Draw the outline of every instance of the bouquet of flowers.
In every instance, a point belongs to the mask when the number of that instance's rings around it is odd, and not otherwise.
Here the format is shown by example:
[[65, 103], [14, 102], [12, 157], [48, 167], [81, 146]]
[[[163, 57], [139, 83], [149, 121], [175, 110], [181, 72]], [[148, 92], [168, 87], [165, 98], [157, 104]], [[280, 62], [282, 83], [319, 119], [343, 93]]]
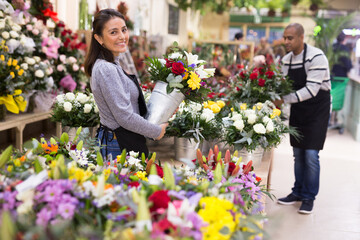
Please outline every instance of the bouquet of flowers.
[[194, 102], [190, 102], [187, 104], [184, 102], [181, 103], [179, 109], [175, 115], [169, 120], [169, 125], [166, 130], [166, 136], [175, 136], [181, 138], [193, 138], [196, 142], [200, 142], [204, 140], [211, 140], [219, 138], [222, 135], [220, 130], [222, 125], [221, 118], [217, 117], [222, 108], [226, 105], [223, 101], [212, 102], [214, 101], [203, 102], [203, 105]]
[[199, 60], [197, 55], [176, 49], [177, 43], [174, 43], [173, 53], [168, 55], [164, 55], [164, 59], [154, 58], [149, 58], [146, 60], [148, 67], [148, 71], [150, 75], [150, 79], [154, 81], [162, 81], [168, 83], [167, 89], [168, 93], [172, 92], [175, 88], [185, 95], [185, 99], [197, 102], [202, 102], [204, 95], [210, 90], [206, 88], [206, 83], [202, 80], [214, 76], [215, 68], [204, 69], [204, 65], [207, 63], [203, 60]]
[[279, 67], [276, 65], [265, 65], [261, 67], [256, 67], [249, 69], [241, 71], [237, 77], [233, 82], [232, 91], [230, 97], [233, 101], [240, 102], [245, 102], [249, 104], [255, 104], [259, 102], [264, 102], [268, 100], [272, 101], [280, 98], [292, 92], [292, 82], [288, 78], [283, 76], [280, 71]]
[[51, 119], [56, 122], [61, 122], [62, 126], [79, 127], [93, 127], [99, 124], [100, 121], [98, 112], [98, 108], [94, 100], [92, 93], [87, 94], [79, 92], [75, 94], [71, 92], [65, 94], [61, 94], [57, 96], [53, 109], [52, 117]]
[[[233, 111], [224, 119], [225, 131], [225, 141], [239, 150], [244, 148], [250, 152], [254, 150], [258, 147], [261, 147], [265, 149], [269, 149], [276, 146], [281, 142], [281, 138], [285, 133], [289, 133], [290, 131], [289, 127], [282, 122], [280, 118], [281, 111], [274, 106], [269, 100], [264, 103], [258, 103], [251, 108], [248, 108], [246, 103], [241, 104], [239, 108], [234, 107]], [[294, 131], [290, 132], [294, 134]]]

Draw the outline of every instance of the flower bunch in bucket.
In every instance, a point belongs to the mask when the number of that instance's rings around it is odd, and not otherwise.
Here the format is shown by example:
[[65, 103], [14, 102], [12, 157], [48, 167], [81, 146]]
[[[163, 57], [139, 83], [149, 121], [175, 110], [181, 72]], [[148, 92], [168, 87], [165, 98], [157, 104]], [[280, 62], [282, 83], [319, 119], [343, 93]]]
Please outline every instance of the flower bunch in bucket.
[[88, 94], [79, 92], [77, 93], [67, 92], [69, 93], [57, 95], [55, 103], [53, 109], [52, 116], [52, 120], [56, 122], [60, 122], [62, 126], [79, 127], [93, 127], [99, 124], [100, 121], [99, 116], [99, 111], [94, 99], [92, 92]]
[[260, 67], [255, 67], [248, 69], [242, 70], [233, 82], [232, 91], [230, 98], [235, 101], [240, 102], [245, 102], [249, 104], [255, 104], [259, 102], [264, 102], [268, 100], [273, 101], [280, 98], [285, 95], [291, 93], [292, 89], [292, 82], [286, 77], [281, 74], [280, 70], [278, 65], [272, 64], [274, 65], [264, 65]]
[[176, 89], [182, 93], [186, 99], [197, 102], [202, 102], [204, 97], [209, 91], [204, 81], [202, 80], [213, 76], [216, 68], [211, 68], [205, 69], [204, 66], [206, 61], [198, 59], [198, 56], [179, 49], [175, 41], [172, 53], [163, 56], [165, 58], [148, 58], [145, 63], [149, 66], [148, 71], [150, 75], [150, 79], [156, 82], [161, 81], [167, 83], [167, 87], [166, 87], [168, 94]]
[[238, 150], [245, 149], [250, 152], [259, 147], [265, 149], [269, 149], [278, 145], [281, 141], [281, 137], [286, 133], [296, 134], [280, 119], [281, 110], [277, 109], [270, 100], [264, 103], [257, 103], [252, 108], [248, 108], [246, 103], [240, 104], [239, 107], [234, 106], [233, 111], [225, 118], [223, 118], [225, 129], [225, 140], [229, 145], [233, 145]]
[[219, 138], [221, 135], [221, 131], [218, 130], [222, 128], [222, 123], [221, 118], [217, 117], [222, 110], [225, 105], [224, 101], [218, 101], [210, 103], [206, 102], [202, 104], [193, 102], [185, 103], [186, 102], [181, 103], [179, 109], [175, 115], [169, 120], [169, 126], [167, 127], [166, 134], [169, 136], [173, 136], [181, 138], [193, 139], [198, 143], [204, 140], [211, 140]]

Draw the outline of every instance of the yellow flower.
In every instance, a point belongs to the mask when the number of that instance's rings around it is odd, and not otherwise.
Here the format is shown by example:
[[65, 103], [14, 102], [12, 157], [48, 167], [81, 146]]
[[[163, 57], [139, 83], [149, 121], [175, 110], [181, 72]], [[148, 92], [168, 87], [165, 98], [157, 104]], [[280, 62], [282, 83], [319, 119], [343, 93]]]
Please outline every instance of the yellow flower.
[[11, 66], [12, 64], [12, 58], [9, 58], [8, 62], [7, 63], [8, 66]]
[[22, 76], [22, 75], [24, 72], [23, 68], [22, 70], [21, 68], [18, 72], [18, 75], [21, 76]]
[[136, 176], [140, 179], [146, 181], [148, 181], [148, 178], [145, 176], [147, 175], [146, 171], [139, 171], [135, 173], [135, 177]]
[[12, 164], [11, 166], [10, 164], [7, 168], [8, 173], [9, 172], [12, 172], [13, 168]]
[[210, 106], [210, 109], [214, 112], [212, 113], [216, 113], [220, 112], [221, 108], [216, 104], [214, 104]]
[[15, 73], [14, 72], [10, 72], [11, 77], [14, 78], [15, 78]]
[[281, 112], [282, 111], [276, 108], [274, 109], [273, 110], [273, 114], [272, 112], [271, 117], [272, 119], [278, 116], [280, 116]]
[[234, 108], [233, 108], [230, 109], [232, 113], [234, 110]]
[[105, 178], [106, 181], [109, 177], [111, 173], [111, 169], [109, 168], [105, 169], [103, 171]]
[[204, 108], [208, 108], [209, 106], [208, 102], [203, 102], [203, 104]]
[[248, 104], [244, 103], [240, 105], [240, 109], [242, 110], [246, 110], [247, 109], [247, 105]]
[[190, 78], [187, 82], [189, 86], [192, 90], [199, 89], [201, 85], [201, 83], [200, 85], [201, 80], [198, 75], [194, 72], [190, 72]]
[[257, 109], [260, 110], [261, 110], [263, 106], [264, 105], [260, 102], [256, 104]]
[[14, 161], [14, 165], [17, 167], [21, 166], [21, 162], [19, 158], [16, 159], [12, 161]]
[[221, 108], [222, 108], [226, 105], [224, 101], [220, 100], [219, 100], [215, 103]]
[[18, 65], [16, 65], [15, 69], [18, 70], [20, 69], [20, 66]]
[[0, 56], [1, 61], [5, 61], [5, 56], [3, 55]]
[[13, 66], [17, 66], [18, 61], [15, 59], [13, 59], [12, 64]]

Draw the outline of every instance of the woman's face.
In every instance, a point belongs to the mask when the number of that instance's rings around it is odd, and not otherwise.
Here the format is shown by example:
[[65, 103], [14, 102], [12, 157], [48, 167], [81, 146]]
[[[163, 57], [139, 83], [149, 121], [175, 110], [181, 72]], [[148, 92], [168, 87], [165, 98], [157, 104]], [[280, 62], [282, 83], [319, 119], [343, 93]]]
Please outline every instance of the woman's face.
[[129, 33], [126, 25], [124, 20], [122, 18], [116, 17], [112, 17], [105, 25], [102, 34], [104, 36], [98, 36], [97, 40], [98, 40], [99, 43], [112, 52], [114, 56], [118, 56], [121, 53], [125, 52], [127, 48], [126, 49], [129, 39]]

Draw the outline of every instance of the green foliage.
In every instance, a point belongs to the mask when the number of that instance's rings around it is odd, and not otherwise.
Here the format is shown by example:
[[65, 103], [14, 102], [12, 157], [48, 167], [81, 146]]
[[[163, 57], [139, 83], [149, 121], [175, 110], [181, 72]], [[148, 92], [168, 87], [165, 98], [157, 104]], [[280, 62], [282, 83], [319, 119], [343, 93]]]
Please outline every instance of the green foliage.
[[321, 49], [327, 57], [329, 64], [329, 68], [332, 69], [332, 67], [336, 62], [340, 55], [342, 55], [345, 53], [339, 53], [338, 55], [334, 52], [332, 44], [336, 38], [341, 32], [346, 25], [356, 14], [356, 11], [348, 15], [330, 19], [320, 18], [322, 17], [316, 19], [317, 29], [315, 33], [312, 37], [315, 42], [315, 46]]

